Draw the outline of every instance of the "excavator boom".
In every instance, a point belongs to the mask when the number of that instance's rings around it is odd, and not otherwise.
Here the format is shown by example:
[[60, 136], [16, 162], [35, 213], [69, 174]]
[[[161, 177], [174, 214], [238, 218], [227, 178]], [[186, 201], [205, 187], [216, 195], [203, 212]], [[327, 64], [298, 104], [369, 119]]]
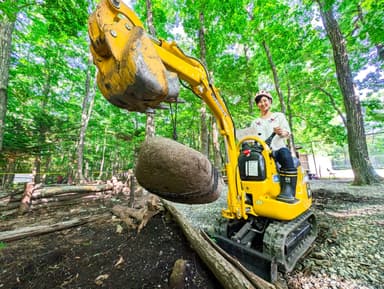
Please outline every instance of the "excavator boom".
[[[317, 234], [316, 218], [309, 209], [312, 203], [312, 196], [300, 165], [297, 166], [297, 184], [293, 203], [284, 202], [277, 198], [281, 191], [280, 178], [284, 178], [272, 156], [272, 152], [267, 142], [250, 133], [240, 140], [236, 142], [234, 124], [230, 114], [219, 92], [213, 84], [205, 67], [200, 61], [183, 53], [176, 43], [157, 39], [146, 34], [139, 18], [120, 0], [101, 0], [96, 10], [89, 18], [90, 49], [95, 63], [98, 69], [97, 82], [100, 90], [106, 99], [114, 105], [132, 111], [144, 112], [148, 109], [154, 109], [160, 106], [162, 102], [174, 102], [178, 100], [179, 88], [179, 81], [184, 82], [209, 108], [216, 120], [219, 132], [223, 137], [226, 148], [226, 157], [224, 168], [228, 181], [227, 208], [222, 210], [222, 216], [228, 220], [225, 237], [217, 237], [223, 247], [235, 255], [252, 269], [255, 265], [264, 264], [261, 275], [273, 282], [277, 266], [285, 271], [291, 271], [300, 257], [304, 255], [313, 243]], [[197, 183], [196, 179], [190, 178], [191, 181]]]
[[[122, 2], [118, 0], [102, 0], [98, 5], [97, 10], [89, 17], [89, 34], [91, 42], [90, 49], [93, 56], [94, 62], [98, 69], [97, 82], [99, 88], [106, 99], [113, 104], [131, 111], [145, 112], [147, 108], [157, 108], [161, 102], [172, 102], [176, 100], [179, 92], [178, 79], [186, 82], [194, 93], [200, 97], [208, 106], [216, 119], [220, 133], [224, 138], [227, 150], [227, 157], [225, 168], [228, 179], [234, 180], [237, 166], [237, 149], [233, 122], [230, 114], [216, 87], [212, 84], [206, 69], [199, 60], [188, 56], [174, 43], [156, 39], [147, 35], [144, 31], [143, 25], [136, 15]], [[231, 209], [226, 214], [231, 218], [238, 217], [248, 218], [245, 210], [238, 198], [235, 181], [229, 181], [228, 188], [232, 193], [228, 194], [228, 205]]]

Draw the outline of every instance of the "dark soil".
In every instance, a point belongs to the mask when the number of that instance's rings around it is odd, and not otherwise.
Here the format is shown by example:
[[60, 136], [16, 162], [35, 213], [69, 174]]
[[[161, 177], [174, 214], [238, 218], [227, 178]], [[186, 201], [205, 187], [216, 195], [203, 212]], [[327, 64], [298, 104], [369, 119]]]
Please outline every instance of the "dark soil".
[[[221, 289], [222, 287], [198, 256], [190, 247], [185, 237], [179, 228], [164, 211], [152, 218], [140, 233], [135, 230], [128, 230], [127, 226], [118, 218], [110, 216], [101, 218], [96, 222], [57, 232], [6, 243], [0, 243], [0, 289], [32, 288], [78, 288], [82, 289], [93, 288], [129, 289], [144, 288], [170, 288], [169, 280], [175, 261], [181, 258], [187, 261], [187, 268], [183, 288]], [[384, 233], [383, 185], [376, 187], [353, 187], [348, 184], [326, 181], [312, 184], [314, 196], [313, 209], [318, 219], [319, 235], [311, 251], [299, 261], [294, 271], [284, 276], [290, 289], [309, 288], [321, 289], [325, 288], [362, 289], [382, 288], [384, 282], [382, 265], [384, 261], [382, 237]], [[45, 212], [40, 210], [14, 219], [0, 220], [0, 231], [46, 223], [58, 222], [85, 215], [102, 215], [111, 211], [113, 200], [97, 204], [84, 204], [75, 208], [65, 207]], [[216, 209], [204, 205], [185, 208], [185, 213], [192, 223], [202, 228], [208, 224], [214, 224], [214, 216], [219, 215], [222, 204], [215, 202]], [[122, 205], [128, 200], [118, 200]]]
[[[123, 223], [109, 218], [66, 230], [12, 242], [5, 244], [0, 242], [0, 288], [26, 288], [30, 289], [57, 288], [127, 288], [131, 289], [140, 288], [169, 288], [169, 278], [176, 260], [181, 258], [187, 261], [187, 265], [184, 288], [222, 288], [198, 256], [190, 247], [179, 227], [162, 212], [151, 219], [147, 225], [140, 233], [127, 229]], [[116, 232], [119, 225], [125, 229], [120, 233]]]

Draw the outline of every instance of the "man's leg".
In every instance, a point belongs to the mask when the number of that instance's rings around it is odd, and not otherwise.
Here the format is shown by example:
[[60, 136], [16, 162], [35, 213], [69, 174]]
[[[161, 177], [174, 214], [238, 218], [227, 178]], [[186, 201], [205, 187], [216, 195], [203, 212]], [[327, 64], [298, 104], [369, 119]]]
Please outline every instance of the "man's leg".
[[276, 199], [283, 202], [292, 203], [296, 203], [297, 199], [295, 198], [297, 179], [297, 169], [295, 168], [293, 159], [291, 154], [288, 148], [282, 148], [275, 152], [275, 159], [279, 162], [281, 166], [280, 171], [280, 182], [281, 190], [279, 194]]

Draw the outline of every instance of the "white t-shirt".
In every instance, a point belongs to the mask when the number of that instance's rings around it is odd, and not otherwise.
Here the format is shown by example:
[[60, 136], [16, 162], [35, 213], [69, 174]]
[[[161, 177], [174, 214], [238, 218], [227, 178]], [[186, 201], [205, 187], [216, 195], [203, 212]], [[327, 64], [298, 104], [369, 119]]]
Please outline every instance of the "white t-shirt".
[[[266, 119], [260, 118], [255, 119], [248, 128], [241, 130], [237, 131], [237, 138], [240, 139], [248, 135], [253, 135], [259, 137], [265, 141], [273, 132], [273, 128], [278, 127], [282, 128], [282, 129], [291, 133], [288, 123], [284, 114], [279, 112], [273, 112], [270, 117]], [[271, 145], [272, 150], [277, 150], [281, 148], [286, 146], [285, 138], [277, 135], [273, 139]]]

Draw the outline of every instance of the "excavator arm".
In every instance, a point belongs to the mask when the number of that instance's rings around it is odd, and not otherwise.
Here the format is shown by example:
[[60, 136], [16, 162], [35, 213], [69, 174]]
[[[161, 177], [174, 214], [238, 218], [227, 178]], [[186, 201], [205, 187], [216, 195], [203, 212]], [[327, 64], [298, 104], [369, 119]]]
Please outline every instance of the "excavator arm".
[[235, 138], [234, 125], [230, 114], [216, 87], [212, 83], [205, 67], [199, 60], [188, 56], [174, 43], [156, 39], [144, 32], [143, 24], [133, 11], [120, 0], [102, 0], [98, 5], [97, 10], [89, 17], [89, 34], [91, 42], [90, 49], [93, 56], [94, 62], [98, 69], [97, 81], [98, 86], [105, 98], [113, 104], [131, 111], [145, 112], [147, 108], [157, 108], [161, 102], [176, 102], [179, 90], [178, 83], [179, 79], [187, 83], [192, 91], [206, 103], [217, 120], [219, 131], [224, 138], [227, 151], [227, 157], [225, 168], [228, 180], [228, 209], [222, 213], [228, 218], [247, 218], [244, 206], [241, 205], [240, 198], [241, 193], [236, 189], [236, 176], [238, 151]]
[[[206, 103], [216, 119], [220, 133], [225, 141], [227, 155], [225, 169], [228, 181], [227, 208], [222, 211], [223, 217], [229, 219], [226, 231], [226, 237], [218, 236], [221, 246], [240, 260], [255, 272], [268, 280], [274, 280], [276, 275], [275, 261], [284, 271], [291, 271], [300, 257], [304, 255], [313, 243], [317, 234], [317, 228], [315, 216], [309, 209], [312, 203], [312, 196], [304, 177], [302, 168], [298, 165], [295, 186], [295, 203], [279, 201], [277, 197], [281, 190], [280, 179], [289, 177], [280, 174], [269, 147], [266, 142], [253, 135], [247, 136], [236, 143], [234, 124], [228, 110], [218, 91], [210, 80], [209, 73], [199, 60], [188, 56], [174, 43], [156, 39], [146, 34], [140, 19], [120, 0], [101, 0], [96, 11], [89, 17], [89, 34], [91, 43], [90, 48], [94, 62], [98, 69], [97, 81], [99, 88], [106, 99], [114, 105], [132, 111], [144, 112], [150, 108], [156, 108], [163, 102], [176, 102], [179, 92], [179, 81], [186, 83], [192, 91]], [[263, 264], [261, 272], [257, 267]]]

